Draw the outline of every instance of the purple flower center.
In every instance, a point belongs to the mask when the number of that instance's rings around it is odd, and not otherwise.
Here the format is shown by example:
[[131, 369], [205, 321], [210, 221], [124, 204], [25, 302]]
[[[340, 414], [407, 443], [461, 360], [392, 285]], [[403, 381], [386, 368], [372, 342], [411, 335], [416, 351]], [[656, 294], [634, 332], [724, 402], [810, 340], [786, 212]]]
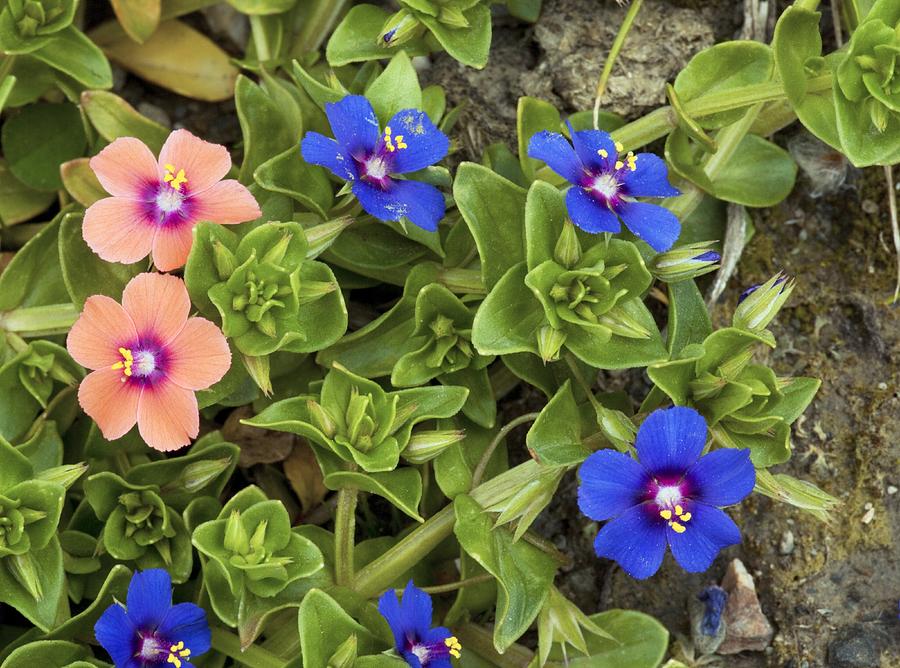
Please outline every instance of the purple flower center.
[[112, 369], [122, 371], [122, 382], [127, 382], [145, 387], [155, 385], [165, 377], [168, 357], [165, 347], [154, 338], [143, 338], [129, 345], [122, 346], [118, 350], [121, 359], [112, 365]]
[[646, 499], [651, 502], [649, 507], [653, 509], [653, 513], [667, 523], [678, 535], [684, 532], [692, 518], [692, 514], [688, 509], [690, 502], [686, 481], [681, 479], [675, 481], [669, 480], [662, 482], [655, 480], [651, 483]]
[[141, 199], [145, 219], [154, 223], [160, 227], [168, 227], [192, 220], [195, 204], [185, 182], [180, 183], [178, 188], [173, 187], [170, 182], [148, 182], [144, 188]]
[[169, 650], [165, 643], [154, 635], [150, 634], [146, 635], [140, 632], [137, 650], [135, 656], [145, 662], [162, 662], [168, 654]]
[[459, 657], [461, 646], [456, 638], [451, 636], [445, 639], [429, 642], [419, 641], [413, 638], [407, 637], [406, 644], [406, 651], [416, 657], [424, 668], [428, 666], [430, 662], [440, 659], [444, 659], [451, 656]]

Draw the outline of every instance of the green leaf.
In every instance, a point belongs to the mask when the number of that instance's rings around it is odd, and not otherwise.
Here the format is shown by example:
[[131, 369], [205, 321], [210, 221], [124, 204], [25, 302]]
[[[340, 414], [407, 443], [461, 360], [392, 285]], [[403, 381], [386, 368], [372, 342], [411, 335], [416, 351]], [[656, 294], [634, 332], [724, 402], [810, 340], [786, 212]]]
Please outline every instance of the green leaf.
[[101, 50], [80, 31], [73, 26], [68, 27], [57, 33], [41, 48], [32, 52], [31, 56], [38, 59], [71, 77], [88, 88], [111, 88], [113, 84], [112, 72], [109, 63]]
[[[440, 424], [441, 428], [460, 427], [466, 432], [464, 440], [452, 445], [438, 456], [433, 462], [435, 478], [440, 489], [448, 498], [453, 499], [458, 495], [468, 493], [472, 486], [473, 474], [487, 448], [497, 433], [496, 429], [477, 426], [458, 417]], [[507, 453], [505, 444], [501, 443], [495, 450], [485, 469], [484, 480], [494, 477], [507, 469]]]
[[54, 535], [48, 544], [40, 550], [33, 550], [23, 555], [31, 560], [43, 594], [37, 601], [10, 572], [9, 557], [0, 561], [0, 600], [14, 608], [43, 631], [49, 631], [62, 622], [70, 615], [65, 585], [66, 579], [63, 567], [63, 556], [58, 538]]
[[0, 666], [0, 668], [27, 668], [38, 665], [58, 666], [64, 668], [78, 668], [82, 666], [92, 666], [96, 665], [85, 660], [93, 658], [90, 652], [85, 646], [71, 642], [56, 640], [42, 640], [24, 645], [13, 650]]
[[[631, 668], [657, 668], [662, 661], [668, 647], [669, 635], [665, 628], [657, 621], [648, 615], [636, 611], [614, 609], [591, 615], [590, 620], [612, 636], [612, 640], [593, 634], [586, 634], [589, 657], [569, 657], [568, 661], [571, 668], [620, 668], [624, 666]], [[557, 647], [551, 653], [552, 660], [562, 660], [562, 655]]]
[[674, 358], [687, 346], [691, 344], [700, 344], [712, 333], [712, 326], [708, 310], [696, 283], [692, 280], [668, 284], [669, 304], [667, 347], [670, 357]]
[[81, 93], [81, 106], [93, 126], [103, 138], [110, 142], [120, 137], [135, 137], [145, 143], [153, 152], [158, 154], [169, 134], [169, 129], [137, 112], [129, 103], [114, 93], [98, 90], [92, 90]]
[[542, 464], [553, 465], [569, 465], [581, 463], [590, 453], [581, 442], [582, 424], [581, 414], [572, 392], [570, 382], [566, 382], [541, 411], [528, 433], [526, 439], [527, 448], [536, 455], [536, 459]]
[[615, 335], [601, 346], [597, 345], [596, 340], [583, 328], [570, 328], [565, 344], [568, 349], [584, 362], [594, 367], [602, 369], [620, 369], [649, 366], [667, 358], [667, 353], [662, 341], [661, 335], [652, 316], [644, 303], [639, 299], [631, 299], [618, 305], [641, 326], [652, 334], [646, 339], [627, 338]]
[[769, 207], [777, 204], [786, 198], [793, 188], [796, 179], [797, 165], [787, 152], [773, 143], [756, 135], [748, 134], [741, 141], [735, 154], [713, 178], [713, 193], [717, 198], [751, 207]]
[[0, 160], [0, 223], [8, 227], [29, 220], [48, 208], [56, 198], [56, 193], [49, 191], [37, 190], [26, 185], [14, 176], [4, 161]]
[[463, 549], [497, 579], [498, 583], [494, 633], [494, 646], [498, 652], [504, 652], [527, 630], [537, 616], [549, 592], [556, 570], [556, 564], [552, 557], [525, 541], [514, 542], [510, 533], [504, 528], [494, 528], [490, 517], [475, 500], [465, 495], [458, 495], [454, 501], [456, 520], [454, 531]]
[[429, 51], [421, 37], [396, 46], [384, 47], [379, 37], [382, 27], [389, 17], [389, 13], [383, 9], [369, 4], [360, 4], [352, 7], [334, 31], [329, 39], [326, 50], [326, 56], [329, 64], [334, 67], [356, 62], [385, 59], [401, 52], [414, 56], [426, 55]]
[[[772, 50], [766, 45], [752, 40], [739, 40], [720, 43], [706, 49], [695, 55], [675, 79], [674, 87], [678, 97], [683, 104], [708, 94], [728, 92], [771, 80], [774, 70], [774, 61]], [[718, 128], [738, 121], [745, 112], [744, 108], [701, 117], [699, 123], [706, 128]]]
[[481, 165], [465, 162], [457, 170], [453, 191], [454, 199], [475, 240], [481, 259], [482, 276], [487, 289], [492, 288], [509, 269], [525, 259], [524, 236], [524, 210], [526, 194], [524, 190]]
[[327, 474], [324, 480], [326, 487], [333, 490], [344, 488], [356, 488], [360, 490], [381, 496], [414, 520], [420, 522], [424, 521], [418, 510], [422, 494], [422, 482], [421, 475], [416, 468], [400, 468], [393, 471], [378, 473], [368, 473], [345, 471], [338, 471]]
[[490, 49], [492, 32], [490, 8], [486, 5], [480, 3], [463, 13], [469, 24], [469, 28], [456, 28], [442, 23], [439, 19], [420, 13], [418, 17], [428, 28], [437, 40], [450, 56], [465, 65], [479, 69], [484, 68], [487, 63]]
[[293, 8], [297, 0], [228, 0], [229, 4], [243, 14], [252, 15], [264, 15], [279, 14], [287, 11]]
[[555, 248], [568, 216], [564, 195], [555, 187], [544, 181], [535, 181], [528, 191], [525, 208], [525, 229], [527, 262], [529, 271], [538, 267], [541, 263], [555, 259]]
[[125, 31], [135, 42], [142, 43], [154, 32], [159, 23], [161, 11], [161, 0], [110, 0], [117, 18]]
[[81, 308], [87, 298], [93, 295], [100, 294], [119, 300], [126, 284], [146, 267], [146, 262], [127, 264], [104, 262], [87, 246], [82, 234], [83, 214], [71, 213], [63, 217], [59, 231], [59, 256], [63, 279], [74, 304]]
[[386, 68], [371, 84], [365, 91], [365, 95], [371, 103], [383, 128], [397, 112], [407, 109], [422, 109], [422, 93], [418, 80], [418, 76], [406, 52], [402, 51], [394, 56]]
[[473, 323], [472, 342], [481, 355], [504, 355], [512, 353], [527, 352], [538, 354], [536, 341], [538, 331], [545, 321], [545, 316], [540, 304], [525, 284], [526, 264], [522, 262], [510, 269], [494, 287], [479, 307]]
[[526, 96], [521, 96], [518, 101], [517, 112], [517, 130], [519, 159], [522, 170], [528, 180], [532, 180], [536, 169], [542, 164], [539, 160], [527, 157], [529, 143], [535, 133], [545, 130], [558, 133], [561, 121], [559, 111], [551, 104], [543, 100]]
[[[234, 93], [236, 107], [244, 141], [244, 159], [240, 168], [239, 180], [245, 184], [252, 182], [256, 170], [273, 156], [292, 150], [299, 154], [298, 144], [302, 134], [302, 126], [298, 126], [292, 111], [296, 114], [296, 108], [290, 109], [290, 100], [286, 103], [282, 96], [277, 97], [243, 75], [237, 78]], [[292, 185], [297, 181], [291, 180]]]
[[28, 186], [40, 190], [56, 190], [62, 187], [59, 167], [61, 163], [82, 156], [87, 144], [80, 113], [75, 105], [68, 103], [55, 104], [45, 103], [36, 103], [25, 108], [5, 122], [2, 129], [2, 149], [9, 168], [16, 177]]
[[258, 166], [252, 175], [257, 184], [268, 191], [285, 194], [325, 219], [334, 202], [333, 189], [324, 169], [316, 165], [310, 165], [304, 161], [298, 147], [295, 145]]
[[360, 653], [369, 653], [378, 645], [374, 637], [368, 630], [347, 614], [341, 606], [326, 593], [318, 589], [313, 589], [306, 594], [299, 606], [298, 621], [302, 661], [303, 668], [321, 668], [328, 665], [328, 661], [341, 645], [349, 637], [356, 637]]
[[61, 220], [65, 212], [61, 212], [56, 218], [45, 226], [20, 249], [0, 276], [0, 312], [22, 307], [67, 303], [69, 299], [60, 268], [58, 249], [58, 237]]

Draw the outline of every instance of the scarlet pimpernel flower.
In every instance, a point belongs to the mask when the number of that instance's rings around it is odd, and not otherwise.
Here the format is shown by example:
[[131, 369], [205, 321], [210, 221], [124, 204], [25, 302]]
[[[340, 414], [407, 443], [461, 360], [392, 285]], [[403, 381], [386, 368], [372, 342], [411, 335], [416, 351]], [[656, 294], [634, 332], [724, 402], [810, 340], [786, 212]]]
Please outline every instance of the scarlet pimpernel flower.
[[668, 544], [676, 561], [688, 572], [706, 571], [721, 549], [740, 542], [740, 530], [720, 507], [739, 503], [750, 494], [755, 484], [755, 472], [748, 449], [718, 449], [701, 457], [707, 438], [707, 423], [697, 411], [685, 406], [654, 411], [641, 425], [635, 443], [637, 458], [612, 450], [601, 450], [588, 457], [580, 468], [579, 507], [584, 514], [597, 521], [608, 521], [596, 536], [595, 549], [598, 556], [615, 560], [631, 576], [638, 579], [650, 577], [659, 569]]
[[405, 217], [418, 227], [434, 232], [445, 213], [444, 198], [440, 191], [432, 185], [396, 176], [419, 171], [440, 161], [449, 151], [449, 138], [435, 126], [424, 112], [413, 109], [402, 110], [393, 116], [381, 132], [373, 107], [365, 97], [350, 95], [335, 103], [326, 104], [325, 109], [335, 140], [315, 132], [308, 132], [301, 143], [303, 159], [309, 163], [324, 166], [338, 177], [351, 183], [352, 191], [366, 212], [383, 221], [399, 221]]
[[211, 634], [204, 609], [192, 603], [173, 604], [171, 579], [167, 571], [159, 568], [136, 572], [133, 576], [127, 594], [126, 605], [116, 602], [105, 611], [94, 627], [96, 639], [110, 655], [117, 668], [193, 668], [192, 660], [210, 650]]
[[387, 621], [394, 636], [396, 650], [412, 668], [451, 668], [451, 657], [460, 658], [461, 645], [446, 627], [431, 627], [432, 613], [432, 605], [430, 595], [415, 586], [411, 579], [405, 588], [401, 601], [393, 589], [384, 593], [379, 600], [379, 611]]
[[200, 220], [223, 224], [236, 224], [258, 218], [261, 214], [258, 204], [248, 189], [235, 180], [222, 180], [231, 168], [231, 159], [226, 147], [204, 141], [183, 129], [171, 133], [162, 148], [158, 162], [144, 142], [132, 137], [118, 138], [89, 161], [103, 188], [113, 196], [99, 200], [86, 210], [83, 226], [83, 235], [86, 242], [102, 259], [112, 262], [133, 263], [152, 253], [154, 263], [161, 271], [170, 271], [185, 265], [192, 243], [192, 229]]
[[681, 193], [668, 182], [668, 171], [665, 162], [653, 153], [622, 154], [624, 147], [605, 132], [597, 130], [575, 131], [569, 123], [571, 143], [560, 133], [542, 131], [532, 136], [527, 155], [545, 162], [555, 172], [572, 184], [566, 194], [566, 205], [569, 216], [578, 227], [590, 233], [608, 232], [617, 233], [621, 231], [620, 219], [630, 231], [657, 251], [662, 252], [672, 247], [680, 233], [680, 224], [676, 216], [669, 210], [655, 204], [636, 201], [636, 197], [672, 197]]
[[87, 414], [96, 421], [106, 439], [113, 440], [123, 436], [137, 423], [141, 437], [153, 448], [163, 451], [178, 449], [197, 436], [199, 429], [198, 405], [194, 392], [206, 388], [221, 379], [230, 366], [230, 351], [224, 336], [214, 324], [202, 318], [188, 318], [191, 305], [183, 280], [173, 276], [145, 273], [134, 277], [124, 289], [121, 305], [107, 296], [95, 295], [86, 300], [83, 312], [70, 331], [67, 340], [68, 351], [79, 364], [93, 370], [81, 383], [78, 394], [79, 402]]

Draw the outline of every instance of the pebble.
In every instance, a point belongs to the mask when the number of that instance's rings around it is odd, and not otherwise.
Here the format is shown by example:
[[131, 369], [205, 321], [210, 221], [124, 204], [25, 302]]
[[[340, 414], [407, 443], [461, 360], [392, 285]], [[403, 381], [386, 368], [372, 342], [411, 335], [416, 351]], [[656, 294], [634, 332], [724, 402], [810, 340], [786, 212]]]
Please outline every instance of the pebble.
[[887, 641], [886, 632], [875, 623], [869, 622], [851, 625], [840, 630], [836, 639], [831, 642], [828, 649], [828, 668], [872, 668], [881, 665], [880, 657]]
[[142, 101], [137, 106], [137, 111], [146, 117], [166, 127], [171, 127], [172, 123], [167, 113], [159, 107], [150, 103]]
[[894, 485], [890, 485], [887, 487], [887, 491], [888, 495], [894, 495], [898, 492], [898, 488]]
[[862, 523], [867, 525], [873, 521], [875, 514], [875, 510], [871, 502], [867, 502], [864, 506], [865, 511], [866, 511], [861, 519]]
[[870, 199], [864, 199], [861, 204], [861, 207], [865, 213], [872, 214], [879, 212], [879, 207], [877, 203]]
[[788, 555], [792, 554], [795, 548], [795, 540], [793, 532], [790, 530], [786, 530], [782, 535], [779, 547], [779, 553], [782, 555]]
[[740, 559], [733, 559], [729, 565], [721, 585], [729, 595], [724, 614], [726, 625], [726, 638], [718, 649], [718, 654], [733, 654], [745, 651], [763, 651], [771, 642], [774, 631], [770, 623], [763, 613], [757, 596], [753, 579]]

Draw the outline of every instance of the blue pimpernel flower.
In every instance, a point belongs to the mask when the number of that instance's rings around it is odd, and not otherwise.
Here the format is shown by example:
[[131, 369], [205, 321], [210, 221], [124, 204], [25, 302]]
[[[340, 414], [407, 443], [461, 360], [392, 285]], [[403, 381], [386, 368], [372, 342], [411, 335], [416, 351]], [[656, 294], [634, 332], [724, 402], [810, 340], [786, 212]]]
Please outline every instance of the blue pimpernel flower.
[[608, 232], [617, 233], [621, 231], [620, 219], [633, 234], [646, 242], [658, 253], [670, 249], [679, 237], [681, 226], [676, 216], [667, 209], [654, 204], [635, 201], [636, 197], [671, 197], [681, 193], [668, 182], [668, 171], [665, 162], [654, 154], [629, 152], [622, 157], [623, 145], [613, 141], [608, 133], [598, 130], [575, 131], [568, 123], [572, 144], [560, 133], [541, 131], [530, 139], [528, 156], [544, 161], [554, 171], [572, 184], [565, 197], [569, 216], [578, 227], [590, 233]]
[[116, 602], [105, 611], [94, 626], [96, 639], [108, 652], [117, 668], [193, 668], [192, 660], [210, 649], [211, 635], [205, 611], [192, 603], [172, 604], [172, 583], [167, 571], [160, 569], [135, 572], [129, 585], [126, 605]]
[[412, 668], [451, 668], [451, 656], [459, 659], [461, 645], [446, 627], [431, 627], [432, 613], [431, 597], [425, 592], [417, 588], [410, 579], [405, 589], [401, 601], [393, 589], [386, 591], [379, 600], [378, 609], [389, 625], [394, 636], [396, 650]]
[[719, 507], [739, 503], [751, 493], [755, 483], [755, 471], [747, 449], [718, 449], [701, 457], [707, 438], [707, 424], [695, 409], [684, 407], [655, 410], [641, 425], [635, 441], [637, 461], [628, 455], [612, 450], [601, 450], [588, 457], [580, 468], [579, 507], [584, 514], [597, 521], [608, 521], [600, 530], [595, 541], [596, 555], [615, 560], [633, 578], [644, 579], [656, 573], [661, 564], [668, 544], [676, 561], [688, 572], [705, 572], [721, 549], [740, 542], [740, 530]]
[[364, 96], [349, 95], [337, 102], [325, 104], [325, 109], [335, 140], [311, 130], [302, 140], [301, 149], [304, 160], [308, 163], [324, 166], [338, 177], [351, 183], [352, 191], [366, 212], [383, 221], [398, 221], [404, 217], [425, 230], [435, 231], [445, 212], [444, 197], [437, 188], [429, 184], [396, 177], [426, 168], [441, 160], [449, 151], [449, 139], [431, 121], [424, 112], [412, 109], [403, 110], [394, 115], [382, 132], [372, 106]]

